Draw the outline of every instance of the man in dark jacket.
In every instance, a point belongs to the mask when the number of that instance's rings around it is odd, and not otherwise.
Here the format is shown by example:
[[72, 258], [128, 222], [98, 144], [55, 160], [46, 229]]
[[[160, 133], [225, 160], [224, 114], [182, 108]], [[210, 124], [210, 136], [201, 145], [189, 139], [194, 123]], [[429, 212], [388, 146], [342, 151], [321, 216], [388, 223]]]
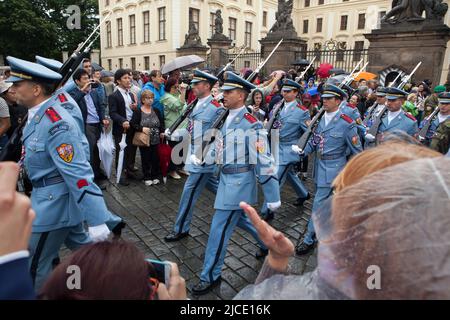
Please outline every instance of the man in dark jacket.
[[[94, 171], [96, 182], [106, 179], [106, 176], [100, 171], [100, 164], [99, 151], [97, 146], [97, 142], [100, 138], [103, 126], [108, 127], [109, 125], [109, 120], [105, 118], [105, 105], [104, 100], [100, 98], [97, 91], [92, 88], [93, 81], [91, 80], [87, 71], [83, 69], [77, 69], [73, 75], [73, 79], [77, 86], [72, 90], [69, 93], [77, 103], [81, 110], [85, 126], [86, 137], [89, 143], [90, 155], [90, 163]], [[98, 185], [103, 189], [104, 186]]]
[[[130, 92], [131, 84], [131, 76], [129, 71], [124, 69], [120, 69], [115, 72], [114, 80], [118, 87], [114, 93], [108, 97], [108, 101], [110, 116], [113, 121], [113, 134], [117, 151], [121, 150], [119, 144], [121, 141], [123, 132], [127, 134], [126, 140], [127, 146], [124, 151], [123, 171], [121, 175], [120, 184], [125, 186], [129, 185], [128, 177], [134, 177], [130, 171], [133, 160], [133, 153], [136, 154], [136, 147], [132, 146], [132, 142], [134, 131], [130, 126], [130, 122], [134, 111], [137, 110], [137, 102], [135, 96]], [[117, 165], [119, 152], [116, 152], [116, 167]]]

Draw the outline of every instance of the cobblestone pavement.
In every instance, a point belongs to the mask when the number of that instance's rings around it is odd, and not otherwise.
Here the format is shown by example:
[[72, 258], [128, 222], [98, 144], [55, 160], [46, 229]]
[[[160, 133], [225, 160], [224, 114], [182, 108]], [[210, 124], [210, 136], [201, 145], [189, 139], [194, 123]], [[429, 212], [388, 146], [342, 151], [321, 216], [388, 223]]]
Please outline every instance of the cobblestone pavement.
[[[185, 179], [177, 180], [169, 178], [167, 184], [147, 187], [141, 180], [130, 180], [131, 184], [126, 187], [114, 184], [110, 182], [104, 192], [106, 202], [110, 210], [124, 218], [128, 225], [123, 234], [123, 238], [136, 244], [145, 254], [146, 258], [172, 261], [178, 263], [181, 275], [185, 278], [189, 293], [189, 298], [202, 300], [231, 299], [245, 286], [254, 282], [263, 262], [254, 258], [258, 248], [255, 241], [248, 233], [236, 228], [229, 244], [222, 273], [222, 281], [221, 285], [208, 294], [197, 298], [191, 295], [190, 288], [198, 282], [201, 270], [211, 222], [214, 211], [213, 206], [215, 195], [205, 189], [199, 200], [196, 204], [189, 237], [174, 243], [166, 243], [163, 238], [172, 230], [176, 215], [179, 201], [184, 184]], [[296, 207], [292, 204], [296, 199], [295, 193], [287, 182], [282, 191], [282, 207], [271, 224], [276, 228], [285, 233], [296, 245], [298, 237], [305, 232], [311, 211], [313, 199], [306, 201], [303, 209]], [[310, 255], [299, 257], [293, 257], [290, 262], [292, 268], [296, 274], [302, 274], [313, 270], [316, 265], [316, 252]], [[309, 177], [305, 184], [309, 190], [313, 191], [313, 182]], [[137, 158], [136, 163], [141, 163]]]

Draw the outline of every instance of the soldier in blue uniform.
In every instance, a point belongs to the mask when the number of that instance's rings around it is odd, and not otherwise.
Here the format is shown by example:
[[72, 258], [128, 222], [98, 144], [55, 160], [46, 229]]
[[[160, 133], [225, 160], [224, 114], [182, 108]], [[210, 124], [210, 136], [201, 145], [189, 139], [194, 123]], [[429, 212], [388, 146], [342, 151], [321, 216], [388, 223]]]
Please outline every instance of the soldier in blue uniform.
[[[323, 202], [331, 195], [332, 191], [331, 185], [333, 181], [346, 164], [348, 155], [353, 155], [362, 151], [362, 147], [355, 122], [347, 115], [342, 112], [339, 107], [342, 102], [345, 98], [345, 92], [336, 86], [332, 85], [325, 85], [322, 96], [325, 112], [312, 136], [304, 150], [300, 150], [297, 145], [292, 145], [292, 150], [304, 156], [315, 152], [314, 175], [316, 187], [316, 191], [312, 211], [312, 215], [318, 210]], [[302, 240], [297, 246], [296, 251], [299, 255], [307, 253], [314, 248], [315, 240], [315, 233], [312, 219], [308, 222], [307, 232]]]
[[199, 70], [195, 70], [192, 82], [194, 92], [198, 98], [194, 109], [189, 118], [189, 123], [187, 128], [190, 139], [190, 146], [185, 168], [190, 174], [185, 184], [181, 198], [179, 207], [173, 232], [165, 237], [165, 241], [170, 242], [177, 241], [188, 236], [194, 208], [195, 204], [205, 187], [213, 193], [217, 193], [218, 182], [215, 174], [216, 168], [215, 164], [204, 165], [196, 163], [192, 161], [193, 157], [199, 152], [205, 134], [210, 128], [216, 118], [226, 110], [211, 96], [211, 89], [218, 80], [217, 78], [205, 72]]
[[[71, 95], [67, 93], [63, 87], [59, 87], [53, 94], [54, 103], [64, 108], [74, 119], [81, 133], [80, 137], [87, 159], [90, 159], [90, 154], [89, 143], [85, 134], [85, 125], [81, 111], [78, 105]], [[112, 231], [115, 236], [120, 236], [122, 230], [125, 226], [123, 219], [113, 214], [112, 214], [106, 223], [109, 229]], [[58, 72], [62, 66], [62, 63], [56, 60], [45, 58], [40, 56], [36, 56], [36, 62], [53, 71]], [[100, 187], [104, 189], [106, 187]]]
[[348, 102], [349, 98], [353, 95], [354, 89], [349, 86], [344, 84], [343, 87], [343, 92], [347, 93], [346, 97], [343, 98], [345, 99], [341, 102], [340, 109], [342, 113], [348, 115], [356, 124], [359, 136], [361, 141], [363, 141], [363, 139], [366, 133], [367, 129], [362, 120], [361, 114], [360, 113], [356, 105], [352, 105]]
[[425, 141], [422, 142], [426, 145], [430, 146], [431, 141], [437, 130], [440, 124], [441, 124], [450, 118], [450, 92], [443, 92], [438, 95], [439, 106], [439, 112], [435, 116], [431, 118], [431, 115], [421, 123], [420, 130], [431, 121], [431, 123], [428, 129], [425, 137]]
[[257, 256], [262, 257], [266, 255], [268, 251], [259, 238], [255, 229], [239, 205], [242, 200], [253, 205], [257, 203], [257, 179], [260, 183], [270, 210], [275, 210], [281, 206], [279, 186], [276, 176], [276, 170], [267, 139], [267, 133], [260, 122], [246, 110], [245, 103], [247, 96], [255, 86], [231, 72], [226, 72], [226, 79], [222, 89], [224, 93], [224, 105], [230, 112], [221, 130], [221, 135], [216, 138], [213, 153], [220, 169], [220, 179], [214, 206], [216, 211], [212, 221], [200, 282], [192, 288], [193, 293], [197, 295], [205, 294], [221, 283], [221, 271], [224, 261], [228, 242], [236, 226], [246, 229], [257, 239], [261, 249]]
[[[273, 129], [279, 129], [278, 160], [277, 178], [281, 189], [287, 179], [292, 185], [297, 194], [298, 200], [298, 205], [302, 205], [310, 196], [306, 188], [292, 169], [293, 164], [299, 161], [299, 155], [291, 150], [291, 146], [297, 142], [308, 127], [310, 119], [310, 114], [308, 108], [297, 102], [296, 98], [302, 87], [295, 81], [288, 79], [283, 82], [282, 90], [282, 94], [284, 98], [283, 104], [279, 113], [278, 118], [274, 123]], [[266, 202], [264, 202], [261, 212], [265, 220], [268, 221], [274, 218], [274, 213], [267, 208]], [[276, 148], [272, 144], [272, 154], [276, 153]]]
[[373, 122], [378, 115], [382, 111], [386, 104], [386, 88], [382, 87], [378, 87], [376, 93], [375, 92], [377, 99], [374, 105], [369, 108], [364, 116], [363, 124], [367, 127], [369, 128], [372, 126]]
[[403, 131], [411, 136], [416, 137], [418, 132], [418, 127], [417, 120], [410, 114], [402, 109], [402, 106], [408, 94], [403, 90], [396, 88], [392, 88], [386, 88], [387, 110], [382, 116], [382, 121], [380, 125], [376, 136], [371, 135], [370, 133], [366, 134], [365, 139], [366, 140], [365, 147], [371, 147], [383, 141], [383, 136], [387, 133], [396, 130]]
[[[55, 99], [55, 103], [57, 103], [67, 110], [69, 114], [73, 117], [82, 133], [85, 133], [85, 127], [81, 111], [78, 105], [72, 97], [67, 93], [63, 87], [56, 89], [54, 95]], [[36, 62], [56, 72], [60, 70], [62, 63], [56, 60], [45, 58], [40, 56], [36, 56]], [[87, 147], [88, 157], [89, 159], [89, 145], [86, 138]]]
[[[55, 84], [61, 79], [61, 75], [41, 65], [11, 57], [6, 57], [11, 69], [11, 77], [6, 80], [13, 83], [12, 89], [17, 97], [18, 102], [28, 108], [28, 121], [24, 129], [22, 138], [23, 148], [22, 158], [19, 163], [24, 165], [33, 186], [33, 191], [31, 196], [32, 206], [36, 213], [30, 241], [30, 271], [37, 291], [40, 288], [51, 271], [53, 259], [57, 258], [60, 247], [64, 243], [72, 250], [84, 244], [106, 239], [110, 233], [105, 223], [111, 216], [105, 204], [101, 191], [93, 182], [93, 173], [86, 156], [81, 140], [81, 132], [70, 114], [56, 103], [53, 96]], [[89, 228], [87, 233], [82, 225], [86, 220]]]

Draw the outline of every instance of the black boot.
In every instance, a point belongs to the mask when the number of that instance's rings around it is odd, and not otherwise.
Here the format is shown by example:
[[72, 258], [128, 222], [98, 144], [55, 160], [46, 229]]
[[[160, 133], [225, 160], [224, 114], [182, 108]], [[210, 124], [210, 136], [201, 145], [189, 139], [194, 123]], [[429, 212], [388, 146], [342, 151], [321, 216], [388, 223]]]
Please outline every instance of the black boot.
[[268, 210], [268, 212], [263, 218], [264, 221], [268, 222], [274, 219], [274, 213], [272, 211]]
[[311, 244], [307, 244], [303, 241], [297, 245], [296, 250], [296, 254], [299, 255], [304, 255], [308, 253], [314, 249], [315, 245], [315, 243]]
[[312, 196], [308, 193], [307, 197], [303, 198], [298, 198], [294, 203], [295, 206], [303, 206], [304, 202], [310, 199], [311, 197]]
[[195, 295], [203, 295], [211, 291], [221, 283], [221, 277], [218, 278], [211, 283], [203, 281], [201, 281], [196, 285], [193, 287], [192, 288], [192, 293]]
[[189, 234], [189, 232], [181, 233], [175, 233], [173, 232], [165, 237], [164, 240], [167, 242], [175, 242], [180, 240], [188, 236]]

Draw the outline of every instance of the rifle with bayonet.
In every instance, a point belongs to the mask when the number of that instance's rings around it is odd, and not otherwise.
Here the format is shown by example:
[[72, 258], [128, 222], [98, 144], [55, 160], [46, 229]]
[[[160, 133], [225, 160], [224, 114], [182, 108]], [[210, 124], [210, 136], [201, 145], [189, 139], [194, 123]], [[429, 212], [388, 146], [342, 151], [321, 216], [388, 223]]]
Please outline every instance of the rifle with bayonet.
[[[387, 106], [384, 106], [384, 107], [380, 112], [376, 118], [373, 124], [368, 131], [366, 135], [366, 139], [369, 138], [368, 140], [375, 140], [378, 133], [379, 128], [382, 122], [382, 119], [384, 115], [387, 111]], [[406, 84], [407, 84], [418, 69], [421, 66], [422, 62], [419, 62], [410, 74], [404, 78], [400, 84], [397, 88], [402, 90]], [[394, 84], [396, 80], [394, 80], [389, 87]]]
[[432, 113], [425, 121], [425, 123], [421, 130], [420, 130], [418, 135], [419, 139], [419, 141], [423, 143], [425, 142], [427, 138], [426, 136], [429, 129], [434, 119], [440, 110], [439, 106], [438, 108], [437, 106], [434, 111]]
[[300, 83], [301, 81], [309, 70], [313, 65], [317, 57], [315, 56], [308, 66], [295, 80], [296, 82]]
[[[307, 129], [300, 138], [297, 144], [301, 150], [305, 150], [307, 144], [310, 138], [315, 131], [321, 119], [325, 112], [323, 106], [319, 111], [314, 117], [311, 121]], [[355, 74], [356, 71], [363, 61], [364, 60], [360, 60], [359, 62], [353, 70], [344, 80], [339, 86], [341, 89], [344, 85], [348, 85], [367, 67], [368, 63], [365, 64], [363, 68], [361, 68], [359, 72]]]
[[270, 59], [275, 52], [281, 44], [282, 43], [284, 39], [281, 39], [272, 51], [265, 60], [261, 62], [258, 66], [249, 76], [246, 80], [252, 83], [257, 75], [260, 71]]
[[242, 55], [247, 48], [248, 47], [244, 46], [236, 57], [225, 66], [216, 76], [216, 77], [220, 79], [220, 78], [224, 73], [238, 58], [238, 57]]

